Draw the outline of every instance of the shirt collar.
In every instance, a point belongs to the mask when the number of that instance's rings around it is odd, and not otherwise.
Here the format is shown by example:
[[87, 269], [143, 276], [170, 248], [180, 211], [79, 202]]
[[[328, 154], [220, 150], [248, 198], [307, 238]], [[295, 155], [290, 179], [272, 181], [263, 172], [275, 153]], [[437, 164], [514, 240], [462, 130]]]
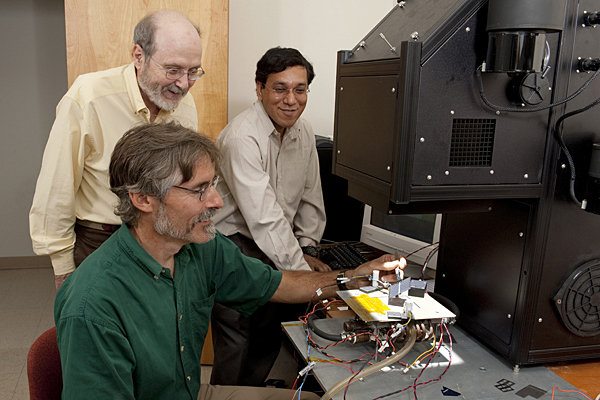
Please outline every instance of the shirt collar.
[[[151, 257], [135, 238], [126, 224], [123, 224], [115, 233], [119, 242], [119, 246], [136, 262], [136, 264], [153, 276], [159, 276], [163, 270], [163, 268], [152, 256]], [[189, 244], [185, 244], [175, 256], [176, 264], [178, 268], [186, 265], [190, 258]]]
[[[254, 104], [255, 109], [259, 117], [259, 119], [266, 135], [274, 135], [280, 138], [280, 134], [275, 128], [272, 121], [266, 111], [261, 101], [257, 100]], [[292, 127], [288, 128], [285, 136], [294, 139], [299, 135], [300, 131], [300, 119], [299, 117]]]

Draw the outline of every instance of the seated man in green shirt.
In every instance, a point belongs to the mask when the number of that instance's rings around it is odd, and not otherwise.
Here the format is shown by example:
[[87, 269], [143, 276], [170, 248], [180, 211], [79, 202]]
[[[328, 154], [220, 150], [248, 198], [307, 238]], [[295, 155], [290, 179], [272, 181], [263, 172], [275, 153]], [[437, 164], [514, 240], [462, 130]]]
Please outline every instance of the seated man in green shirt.
[[[210, 218], [224, 204], [214, 187], [218, 180], [219, 152], [208, 138], [174, 123], [140, 125], [129, 130], [116, 145], [110, 164], [110, 187], [120, 200], [115, 210], [124, 224], [68, 278], [57, 293], [55, 315], [63, 378], [63, 399], [87, 398], [92, 399], [289, 399], [290, 391], [282, 389], [200, 385], [200, 357], [214, 302], [219, 302], [248, 315], [267, 301], [291, 303], [309, 301], [317, 287], [322, 287], [319, 297], [335, 297], [337, 272], [277, 271], [252, 258], [242, 255], [237, 246], [216, 231]], [[373, 270], [391, 271], [406, 264], [387, 255], [345, 273], [348, 278], [371, 274]], [[368, 280], [357, 278], [347, 284], [352, 287], [368, 284]], [[314, 394], [302, 392], [302, 399], [317, 399]]]

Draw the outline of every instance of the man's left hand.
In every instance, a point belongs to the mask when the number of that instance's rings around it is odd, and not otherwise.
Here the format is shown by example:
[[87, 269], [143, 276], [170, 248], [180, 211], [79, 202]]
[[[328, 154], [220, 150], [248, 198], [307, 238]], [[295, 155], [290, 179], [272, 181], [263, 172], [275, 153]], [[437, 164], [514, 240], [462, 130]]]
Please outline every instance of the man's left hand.
[[316, 258], [313, 257], [306, 254], [302, 254], [305, 260], [313, 271], [317, 271], [324, 272], [331, 271], [331, 268], [326, 264]]

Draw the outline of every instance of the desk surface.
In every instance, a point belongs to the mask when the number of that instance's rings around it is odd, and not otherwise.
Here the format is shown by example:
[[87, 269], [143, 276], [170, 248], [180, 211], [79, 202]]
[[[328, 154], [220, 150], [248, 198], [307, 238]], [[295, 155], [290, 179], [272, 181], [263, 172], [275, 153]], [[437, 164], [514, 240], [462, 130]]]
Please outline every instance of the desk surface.
[[[565, 391], [577, 389], [543, 366], [523, 366], [519, 372], [514, 372], [506, 360], [484, 347], [469, 336], [466, 332], [455, 326], [449, 327], [453, 340], [453, 349], [451, 357], [451, 365], [441, 379], [418, 387], [417, 392], [417, 399], [446, 399], [442, 392], [446, 388], [462, 394], [455, 399], [512, 399], [524, 397], [539, 398], [539, 394], [548, 393], [542, 398], [548, 398], [554, 384]], [[413, 388], [387, 397], [384, 396], [413, 385], [424, 365], [413, 368], [407, 374], [402, 373], [404, 367], [396, 363], [392, 368], [377, 372], [351, 384], [346, 394], [346, 399], [360, 400], [381, 398], [392, 399], [415, 399]], [[297, 350], [306, 360], [307, 356], [326, 362], [317, 362], [312, 372], [321, 386], [325, 391], [353, 373], [348, 368], [358, 371], [361, 364], [345, 364], [330, 362], [331, 358], [318, 352], [313, 348], [308, 349], [305, 330], [300, 322], [282, 323], [285, 332]], [[354, 345], [343, 343], [326, 349], [328, 353], [342, 360], [350, 360], [374, 353], [375, 345], [372, 342]], [[423, 383], [439, 378], [448, 365], [448, 359], [439, 352], [419, 378], [417, 383]], [[316, 325], [324, 331], [339, 334], [342, 330], [342, 324], [347, 318], [330, 318], [315, 321]], [[431, 348], [431, 342], [416, 342], [412, 350], [401, 361], [411, 364], [421, 353]], [[322, 347], [332, 342], [312, 334], [313, 340]], [[344, 398], [343, 389], [334, 396], [335, 400]], [[564, 400], [578, 397], [560, 397]], [[444, 343], [449, 344], [449, 339], [445, 337]]]

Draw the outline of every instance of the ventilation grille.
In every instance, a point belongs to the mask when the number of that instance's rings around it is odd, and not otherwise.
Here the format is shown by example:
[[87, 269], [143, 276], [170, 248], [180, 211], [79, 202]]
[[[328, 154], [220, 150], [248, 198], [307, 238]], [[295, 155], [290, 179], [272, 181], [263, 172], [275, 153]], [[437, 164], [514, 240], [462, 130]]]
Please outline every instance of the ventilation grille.
[[496, 124], [496, 120], [492, 119], [453, 119], [449, 166], [452, 167], [491, 167], [493, 146]]
[[595, 336], [600, 334], [600, 260], [593, 260], [581, 266], [575, 270], [563, 284], [561, 288], [553, 300], [565, 326], [574, 334], [584, 337]]

